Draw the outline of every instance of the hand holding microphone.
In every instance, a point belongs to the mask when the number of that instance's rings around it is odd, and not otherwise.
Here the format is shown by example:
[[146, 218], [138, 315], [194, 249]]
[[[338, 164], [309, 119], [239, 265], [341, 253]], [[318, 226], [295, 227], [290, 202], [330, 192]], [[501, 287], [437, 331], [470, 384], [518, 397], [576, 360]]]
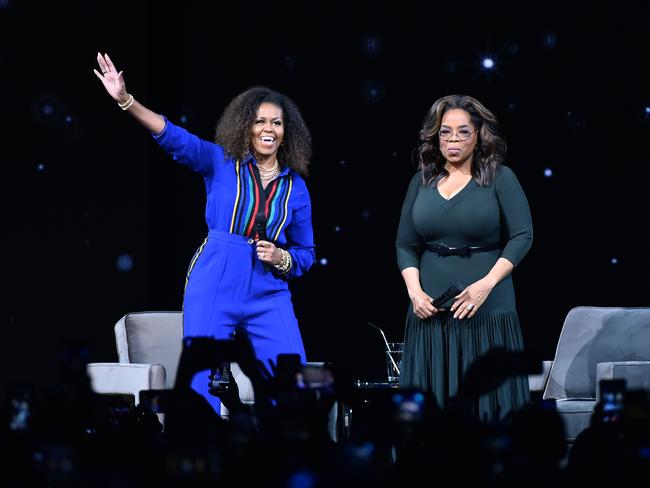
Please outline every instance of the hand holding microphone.
[[265, 266], [265, 270], [269, 270], [269, 264], [274, 265], [279, 264], [282, 257], [280, 252], [274, 244], [268, 240], [266, 233], [266, 215], [262, 212], [258, 212], [255, 219], [256, 230], [258, 238], [257, 246], [256, 250], [258, 259], [263, 262]]
[[429, 318], [435, 314], [442, 312], [446, 312], [447, 310], [440, 308], [463, 291], [464, 287], [463, 283], [456, 283], [447, 288], [443, 293], [433, 299], [423, 291], [416, 293], [410, 293], [410, 298], [413, 305], [413, 313], [421, 319], [424, 320]]
[[452, 285], [440, 295], [432, 300], [432, 305], [437, 309], [438, 309], [451, 299], [455, 297], [461, 293], [465, 288], [462, 283], [457, 283]]

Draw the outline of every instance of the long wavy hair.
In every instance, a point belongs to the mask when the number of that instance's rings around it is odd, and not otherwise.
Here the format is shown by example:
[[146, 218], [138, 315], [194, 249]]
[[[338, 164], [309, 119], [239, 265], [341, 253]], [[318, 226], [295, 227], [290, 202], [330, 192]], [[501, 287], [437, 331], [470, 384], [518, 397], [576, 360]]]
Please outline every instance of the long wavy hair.
[[440, 179], [448, 176], [448, 171], [444, 168], [446, 161], [440, 150], [439, 131], [444, 114], [453, 109], [461, 109], [467, 112], [470, 116], [471, 121], [477, 131], [478, 136], [472, 160], [472, 176], [480, 186], [489, 186], [493, 180], [498, 167], [502, 164], [506, 151], [506, 141], [499, 133], [499, 126], [496, 118], [487, 108], [474, 98], [466, 95], [448, 95], [435, 101], [425, 117], [420, 132], [420, 144], [417, 151], [419, 168], [422, 172], [423, 184], [427, 186], [435, 186]]
[[251, 152], [250, 132], [255, 120], [259, 106], [263, 103], [271, 103], [281, 108], [283, 117], [284, 129], [284, 136], [283, 141], [278, 150], [278, 161], [283, 168], [287, 166], [303, 176], [308, 176], [311, 153], [311, 135], [295, 103], [286, 96], [263, 86], [255, 86], [236, 96], [224, 110], [216, 126], [215, 142], [223, 147], [229, 156], [239, 161], [243, 161]]

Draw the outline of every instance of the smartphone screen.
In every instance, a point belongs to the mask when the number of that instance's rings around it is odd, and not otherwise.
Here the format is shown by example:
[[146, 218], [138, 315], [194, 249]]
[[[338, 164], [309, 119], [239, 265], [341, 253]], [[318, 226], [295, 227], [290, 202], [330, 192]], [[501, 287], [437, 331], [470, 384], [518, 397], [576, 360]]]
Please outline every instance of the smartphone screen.
[[605, 423], [613, 423], [619, 421], [624, 411], [624, 402], [626, 383], [624, 379], [612, 379], [610, 380], [600, 380], [600, 386], [601, 420]]
[[140, 406], [146, 411], [152, 413], [165, 413], [168, 408], [170, 390], [162, 390], [140, 390], [139, 396]]
[[25, 432], [29, 430], [29, 422], [31, 415], [31, 410], [29, 401], [25, 398], [12, 398], [10, 404], [10, 413], [9, 426], [10, 430], [18, 432]]
[[333, 388], [334, 384], [334, 377], [331, 369], [321, 366], [313, 366], [307, 365], [302, 367], [298, 374], [299, 387], [301, 383], [305, 387], [303, 388], [326, 390]]
[[31, 387], [23, 385], [14, 385], [10, 387], [8, 402], [8, 426], [10, 430], [17, 432], [25, 432], [29, 431], [32, 414], [33, 394]]
[[422, 392], [415, 390], [404, 390], [392, 394], [392, 398], [394, 413], [396, 420], [401, 423], [422, 423], [424, 419], [425, 407], [425, 397]]

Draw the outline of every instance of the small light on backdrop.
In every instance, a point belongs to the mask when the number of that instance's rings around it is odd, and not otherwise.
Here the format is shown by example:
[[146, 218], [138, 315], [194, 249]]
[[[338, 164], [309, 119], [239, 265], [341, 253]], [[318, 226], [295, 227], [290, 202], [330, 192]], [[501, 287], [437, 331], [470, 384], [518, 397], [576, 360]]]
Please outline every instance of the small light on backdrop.
[[124, 253], [117, 257], [116, 265], [118, 270], [122, 272], [128, 272], [132, 270], [134, 264], [133, 259], [128, 253]]
[[364, 54], [371, 56], [377, 55], [381, 51], [382, 45], [381, 41], [378, 37], [374, 36], [368, 36], [362, 40]]
[[366, 83], [363, 89], [363, 95], [365, 100], [369, 103], [379, 103], [383, 99], [385, 95], [385, 91], [384, 87], [380, 82], [376, 81], [370, 81]]
[[557, 47], [558, 43], [558, 38], [556, 34], [552, 32], [548, 32], [544, 34], [543, 35], [541, 41], [543, 47], [551, 49]]

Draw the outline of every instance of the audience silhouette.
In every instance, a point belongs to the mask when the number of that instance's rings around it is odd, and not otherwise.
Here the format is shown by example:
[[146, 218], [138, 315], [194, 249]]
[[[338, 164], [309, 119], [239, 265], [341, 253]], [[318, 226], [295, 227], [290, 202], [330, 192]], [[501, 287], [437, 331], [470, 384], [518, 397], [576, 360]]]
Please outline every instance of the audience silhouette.
[[[334, 364], [304, 365], [296, 355], [279, 355], [276, 361], [262, 364], [255, 355], [245, 328], [239, 327], [233, 335], [226, 359], [222, 342], [208, 337], [185, 337], [176, 383], [172, 390], [144, 391], [137, 406], [133, 396], [93, 394], [85, 368], [89, 353], [80, 345], [70, 345], [62, 352], [63, 382], [41, 393], [26, 385], [10, 385], [2, 392], [0, 437], [5, 454], [1, 466], [7, 486], [195, 486], [240, 485], [338, 487], [345, 485], [382, 487], [435, 478], [467, 482], [531, 483], [536, 484], [585, 480], [630, 480], [650, 468], [650, 402], [646, 391], [626, 390], [620, 412], [615, 416], [599, 403], [589, 428], [581, 434], [571, 448], [565, 441], [563, 424], [552, 403], [537, 398], [505, 420], [477, 419], [472, 408], [478, 397], [513, 375], [536, 373], [539, 365], [530, 363], [519, 353], [496, 349], [473, 365], [452, 403], [443, 410], [431, 393], [395, 388], [356, 388], [351, 378]], [[229, 409], [227, 417], [218, 416], [205, 399], [189, 387], [196, 373], [234, 359], [253, 384], [255, 404], [242, 404], [237, 383], [225, 372], [219, 383], [208, 377], [211, 392]]]

